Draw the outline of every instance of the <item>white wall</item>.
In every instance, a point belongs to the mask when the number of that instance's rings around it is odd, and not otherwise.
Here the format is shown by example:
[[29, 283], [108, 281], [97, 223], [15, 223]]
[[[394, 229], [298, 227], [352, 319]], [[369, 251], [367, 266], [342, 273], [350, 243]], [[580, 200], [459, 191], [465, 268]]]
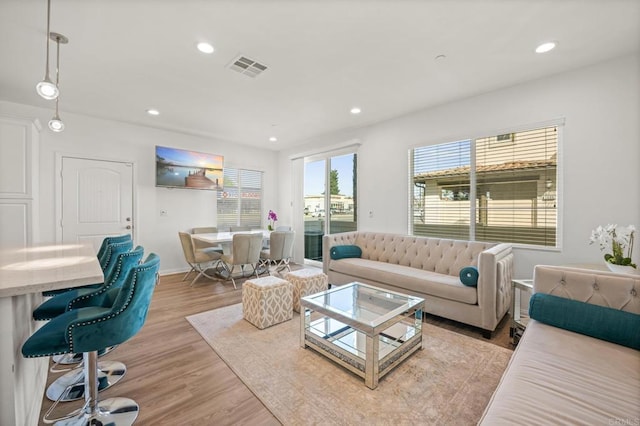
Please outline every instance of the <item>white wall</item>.
[[[601, 262], [602, 255], [596, 247], [587, 245], [590, 231], [599, 224], [613, 223], [640, 225], [640, 83], [640, 56], [634, 55], [429, 109], [370, 126], [316, 138], [302, 146], [276, 154], [270, 151], [184, 134], [61, 112], [68, 128], [58, 135], [44, 129], [40, 143], [40, 241], [55, 241], [55, 221], [54, 160], [56, 152], [131, 161], [136, 164], [137, 180], [136, 242], [161, 255], [163, 272], [185, 270], [176, 231], [216, 223], [215, 192], [154, 188], [154, 145], [161, 145], [225, 155], [226, 165], [265, 170], [265, 213], [276, 205], [280, 223], [296, 223], [293, 210], [294, 186], [300, 191], [300, 176], [292, 176], [291, 154], [310, 152], [324, 146], [357, 140], [362, 144], [359, 149], [359, 229], [406, 233], [408, 228], [407, 197], [407, 150], [413, 146], [452, 141], [481, 133], [493, 134], [507, 128], [561, 118], [565, 119], [562, 160], [564, 201], [561, 213], [563, 247], [561, 251], [528, 250], [516, 249], [516, 276], [530, 277], [533, 266], [540, 263], [556, 264]], [[46, 126], [53, 110], [0, 101], [0, 113], [40, 120]], [[168, 210], [168, 217], [159, 217], [160, 209]], [[634, 259], [640, 263], [640, 249], [636, 249]]]
[[[64, 132], [56, 134], [48, 130], [46, 124], [53, 114], [53, 110], [0, 101], [0, 113], [40, 120], [45, 127], [40, 136], [40, 242], [56, 241], [55, 210], [56, 206], [54, 173], [56, 153], [76, 155], [133, 162], [136, 175], [136, 184], [135, 242], [145, 247], [146, 252], [156, 252], [161, 258], [161, 273], [187, 270], [177, 234], [178, 230], [186, 230], [195, 226], [216, 225], [216, 192], [180, 189], [155, 188], [155, 145], [166, 146], [224, 155], [225, 166], [238, 167], [264, 171], [264, 202], [265, 216], [270, 206], [274, 206], [277, 197], [274, 188], [276, 180], [276, 156], [275, 152], [212, 139], [74, 114], [61, 112], [66, 128]], [[167, 210], [168, 216], [160, 217], [160, 209]]]
[[[279, 153], [280, 191], [280, 207], [284, 221], [293, 222], [291, 206], [292, 181], [302, 176], [291, 176], [289, 156], [348, 140], [358, 139], [362, 144], [358, 152], [358, 229], [364, 230], [406, 233], [408, 228], [408, 148], [458, 140], [472, 136], [496, 134], [505, 129], [557, 119], [565, 119], [561, 164], [564, 203], [561, 207], [562, 247], [560, 251], [515, 249], [515, 275], [522, 278], [531, 276], [534, 264], [601, 263], [602, 254], [597, 247], [588, 245], [590, 233], [597, 225], [611, 223], [640, 225], [640, 57], [636, 54], [603, 63], [439, 106], [359, 129], [319, 137], [302, 146]], [[636, 249], [634, 255], [636, 263], [640, 262], [640, 249]]]

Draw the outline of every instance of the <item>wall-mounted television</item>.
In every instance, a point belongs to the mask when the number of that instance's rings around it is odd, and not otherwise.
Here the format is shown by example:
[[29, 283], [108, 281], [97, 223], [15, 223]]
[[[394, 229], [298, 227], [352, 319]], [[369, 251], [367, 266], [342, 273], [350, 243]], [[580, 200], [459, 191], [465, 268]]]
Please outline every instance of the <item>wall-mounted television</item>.
[[205, 190], [221, 190], [223, 185], [223, 156], [160, 146], [156, 146], [156, 187], [162, 187], [196, 189]]

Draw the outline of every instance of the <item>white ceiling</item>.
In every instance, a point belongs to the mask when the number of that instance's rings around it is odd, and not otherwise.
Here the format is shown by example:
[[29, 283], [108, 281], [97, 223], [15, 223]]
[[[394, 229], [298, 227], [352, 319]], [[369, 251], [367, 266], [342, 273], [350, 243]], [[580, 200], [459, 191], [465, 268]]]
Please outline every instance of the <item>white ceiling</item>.
[[[406, 113], [591, 64], [640, 50], [640, 0], [278, 0], [233, 1], [177, 0], [52, 0], [51, 30], [66, 35], [71, 41], [61, 47], [61, 117], [68, 111], [155, 127], [174, 129], [235, 142], [279, 150], [325, 133], [366, 125]], [[34, 86], [44, 76], [46, 17], [46, 0], [0, 0], [0, 99], [54, 109], [53, 102], [39, 99]], [[270, 68], [253, 80], [226, 67], [239, 53], [266, 64]], [[537, 43], [557, 39], [559, 47], [544, 56], [533, 52]], [[203, 55], [194, 48], [198, 41], [209, 41], [217, 50], [211, 55]], [[156, 107], [162, 115], [151, 118], [144, 111]], [[359, 117], [348, 113], [352, 106], [362, 107]], [[52, 73], [55, 69], [55, 44], [51, 44]], [[268, 142], [270, 135], [279, 137], [276, 143]], [[447, 55], [445, 60], [435, 60], [436, 55]]]

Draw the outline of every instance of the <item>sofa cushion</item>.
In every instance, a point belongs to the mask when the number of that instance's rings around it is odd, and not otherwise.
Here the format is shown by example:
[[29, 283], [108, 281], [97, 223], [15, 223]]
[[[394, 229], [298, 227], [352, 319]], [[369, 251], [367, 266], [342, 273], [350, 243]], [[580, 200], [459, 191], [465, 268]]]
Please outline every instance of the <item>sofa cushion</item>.
[[356, 245], [337, 245], [330, 248], [330, 255], [331, 259], [338, 260], [344, 258], [360, 258], [362, 254], [362, 250]]
[[329, 270], [375, 282], [379, 282], [398, 287], [399, 292], [427, 294], [468, 304], [477, 304], [477, 289], [473, 287], [467, 287], [461, 284], [459, 277], [431, 272], [407, 266], [356, 258], [331, 260], [329, 264]]
[[543, 293], [536, 293], [531, 297], [529, 312], [530, 317], [546, 324], [565, 329], [589, 336], [601, 339], [640, 350], [640, 315], [606, 307], [591, 304]]
[[471, 266], [469, 267], [465, 267], [460, 270], [459, 276], [461, 281], [463, 285], [473, 287], [477, 287], [477, 284], [479, 276], [478, 269], [475, 267]]
[[637, 419], [640, 415], [638, 400], [640, 393], [640, 356], [636, 350], [530, 320], [510, 362], [479, 424], [488, 426], [499, 425], [597, 425], [624, 424], [624, 419]]

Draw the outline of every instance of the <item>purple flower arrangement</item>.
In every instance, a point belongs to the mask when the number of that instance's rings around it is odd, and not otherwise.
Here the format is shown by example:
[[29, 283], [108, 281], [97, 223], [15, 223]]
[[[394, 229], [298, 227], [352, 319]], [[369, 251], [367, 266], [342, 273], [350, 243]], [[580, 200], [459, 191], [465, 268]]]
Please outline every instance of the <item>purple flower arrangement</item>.
[[277, 215], [274, 211], [270, 210], [269, 209], [268, 215], [268, 219], [270, 223], [269, 222], [268, 229], [269, 231], [273, 231], [275, 228], [275, 223], [278, 219]]

